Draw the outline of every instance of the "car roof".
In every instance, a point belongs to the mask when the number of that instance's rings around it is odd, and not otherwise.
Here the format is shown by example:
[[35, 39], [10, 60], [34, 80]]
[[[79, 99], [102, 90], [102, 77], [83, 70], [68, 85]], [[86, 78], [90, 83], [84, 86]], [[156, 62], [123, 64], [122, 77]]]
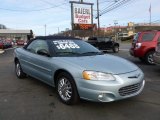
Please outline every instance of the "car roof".
[[80, 40], [82, 39], [72, 37], [60, 36], [37, 36], [37, 37], [32, 40], [34, 40], [38, 39], [45, 40], [72, 40], [70, 39], [75, 40]]

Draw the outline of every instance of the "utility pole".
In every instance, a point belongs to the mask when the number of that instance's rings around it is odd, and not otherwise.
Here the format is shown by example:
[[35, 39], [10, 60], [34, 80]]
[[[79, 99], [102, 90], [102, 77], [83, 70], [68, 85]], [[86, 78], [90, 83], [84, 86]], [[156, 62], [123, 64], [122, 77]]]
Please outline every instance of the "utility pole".
[[81, 3], [83, 3], [83, 0], [80, 0]]
[[99, 13], [99, 0], [97, 0], [97, 14], [98, 26], [98, 37], [99, 35], [100, 30], [100, 26]]
[[151, 25], [151, 11], [152, 13], [151, 8], [151, 2], [150, 5], [149, 11], [150, 15], [150, 27]]
[[46, 35], [46, 24], [44, 25], [45, 29], [45, 37]]
[[59, 34], [59, 26], [58, 28], [58, 36]]
[[117, 38], [116, 31], [117, 33], [116, 28], [116, 24], [118, 24], [118, 21], [116, 20], [114, 20], [115, 27], [114, 31], [115, 29], [115, 41], [117, 41]]

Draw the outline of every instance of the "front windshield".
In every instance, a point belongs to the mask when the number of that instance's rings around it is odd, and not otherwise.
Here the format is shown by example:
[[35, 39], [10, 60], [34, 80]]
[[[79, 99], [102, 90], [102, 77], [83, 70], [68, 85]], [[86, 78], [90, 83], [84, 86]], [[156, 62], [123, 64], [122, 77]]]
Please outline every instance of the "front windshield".
[[85, 42], [81, 40], [53, 40], [52, 43], [54, 50], [55, 53], [59, 56], [86, 56], [95, 55], [99, 55], [103, 53], [100, 51], [99, 50], [88, 43]]

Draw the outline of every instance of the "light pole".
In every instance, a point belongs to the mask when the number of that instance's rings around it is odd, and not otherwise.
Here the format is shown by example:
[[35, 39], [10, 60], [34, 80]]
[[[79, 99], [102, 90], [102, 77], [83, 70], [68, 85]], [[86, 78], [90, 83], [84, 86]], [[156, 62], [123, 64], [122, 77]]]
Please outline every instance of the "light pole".
[[59, 34], [59, 26], [58, 28], [58, 36]]
[[105, 38], [105, 34], [106, 28], [104, 24], [104, 26], [104, 36]]

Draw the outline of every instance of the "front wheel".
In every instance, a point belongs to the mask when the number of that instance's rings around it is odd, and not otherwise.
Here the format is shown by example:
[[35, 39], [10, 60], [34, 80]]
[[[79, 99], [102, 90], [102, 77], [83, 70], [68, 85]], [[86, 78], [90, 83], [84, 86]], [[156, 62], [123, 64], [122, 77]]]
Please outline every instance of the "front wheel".
[[26, 76], [26, 74], [24, 73], [22, 69], [19, 61], [16, 61], [15, 64], [15, 71], [18, 78], [25, 78]]
[[146, 54], [145, 59], [146, 63], [152, 65], [154, 64], [153, 55], [155, 52], [156, 51], [150, 51]]
[[73, 78], [72, 77], [72, 76], [65, 72], [63, 72], [59, 74], [57, 78], [56, 85], [56, 90], [59, 97], [62, 102], [69, 105], [77, 103], [79, 101], [79, 97], [75, 83]]

